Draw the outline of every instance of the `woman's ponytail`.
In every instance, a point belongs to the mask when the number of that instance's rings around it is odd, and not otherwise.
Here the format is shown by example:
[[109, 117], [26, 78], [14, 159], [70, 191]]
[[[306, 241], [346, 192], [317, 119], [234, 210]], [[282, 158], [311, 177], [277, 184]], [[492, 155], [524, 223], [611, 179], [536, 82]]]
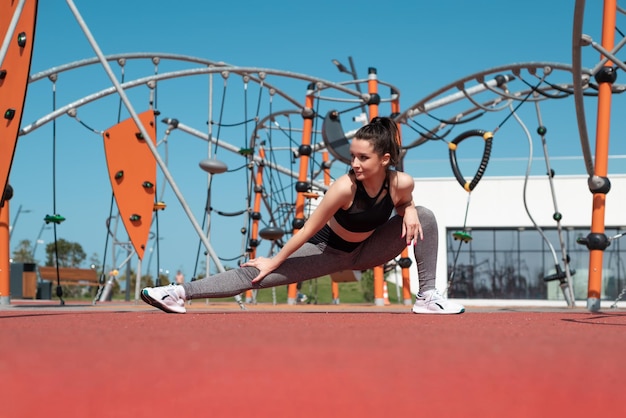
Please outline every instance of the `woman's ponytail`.
[[395, 166], [399, 163], [400, 149], [400, 139], [398, 126], [390, 117], [374, 117], [369, 124], [362, 127], [356, 132], [355, 139], [371, 141], [375, 152], [381, 156], [387, 153], [390, 155], [390, 165]]

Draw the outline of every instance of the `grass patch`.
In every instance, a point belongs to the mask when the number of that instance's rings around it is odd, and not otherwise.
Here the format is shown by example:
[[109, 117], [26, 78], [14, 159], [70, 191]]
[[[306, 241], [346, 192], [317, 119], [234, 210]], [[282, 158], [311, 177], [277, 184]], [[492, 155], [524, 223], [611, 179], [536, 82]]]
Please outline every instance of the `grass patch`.
[[[339, 299], [341, 304], [373, 304], [373, 283], [366, 280], [355, 282], [347, 282], [339, 283]], [[306, 304], [332, 304], [332, 281], [329, 275], [324, 277], [313, 279], [303, 282], [300, 292], [306, 294], [308, 299]], [[286, 304], [288, 291], [287, 286], [279, 286], [274, 288], [262, 289], [257, 292], [256, 299], [257, 303], [265, 304], [269, 303]], [[388, 291], [390, 303], [394, 304], [399, 303], [395, 284], [388, 283]], [[232, 300], [232, 298], [210, 299], [225, 301]], [[402, 300], [402, 290], [400, 287], [399, 292]]]
[[[362, 280], [353, 282], [343, 282], [338, 284], [339, 290], [339, 299], [341, 304], [373, 304], [373, 279], [371, 274], [364, 274]], [[307, 296], [306, 304], [332, 304], [332, 281], [329, 275], [303, 282], [300, 291]], [[256, 296], [256, 302], [260, 304], [287, 304], [288, 286], [279, 286], [272, 288], [258, 290]], [[96, 289], [75, 287], [68, 289], [64, 288], [64, 299], [71, 300], [76, 300], [92, 301], [95, 294]], [[389, 300], [392, 305], [402, 303], [402, 288], [396, 289], [395, 283], [387, 282]], [[112, 301], [125, 301], [125, 292], [120, 290], [116, 283], [113, 290]], [[234, 301], [233, 297], [210, 299], [217, 301]], [[134, 282], [131, 288], [131, 299], [134, 299]], [[148, 286], [153, 285], [149, 282]]]

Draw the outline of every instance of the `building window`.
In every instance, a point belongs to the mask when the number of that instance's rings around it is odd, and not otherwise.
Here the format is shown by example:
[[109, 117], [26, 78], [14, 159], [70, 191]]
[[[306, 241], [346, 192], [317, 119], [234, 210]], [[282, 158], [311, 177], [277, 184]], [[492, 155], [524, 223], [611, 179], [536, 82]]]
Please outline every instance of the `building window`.
[[[564, 259], [569, 257], [569, 265], [573, 290], [576, 300], [587, 300], [589, 251], [586, 247], [577, 243], [576, 239], [581, 236], [587, 236], [589, 230], [585, 228], [563, 228], [560, 235], [556, 228], [542, 228], [543, 237], [535, 228], [474, 228], [463, 232], [468, 232], [471, 238], [468, 242], [454, 238], [461, 229], [448, 228], [447, 233], [447, 257], [449, 285], [448, 293], [449, 297], [476, 299], [519, 299], [564, 300], [558, 280], [547, 281], [550, 277], [554, 277], [559, 270], [565, 274]], [[626, 299], [626, 243], [617, 237], [604, 252], [603, 257], [602, 300], [614, 300], [624, 291], [623, 299]], [[615, 227], [605, 227], [605, 233], [609, 238], [618, 236], [625, 230]]]

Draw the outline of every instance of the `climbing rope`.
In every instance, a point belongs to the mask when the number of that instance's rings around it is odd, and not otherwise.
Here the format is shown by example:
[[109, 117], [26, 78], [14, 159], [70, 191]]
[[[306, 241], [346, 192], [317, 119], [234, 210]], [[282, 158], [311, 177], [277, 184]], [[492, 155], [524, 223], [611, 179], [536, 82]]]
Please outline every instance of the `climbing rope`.
[[544, 278], [544, 281], [559, 280], [565, 298], [568, 306], [572, 307], [575, 303], [571, 283], [569, 265], [569, 257], [566, 256], [565, 251], [560, 223], [562, 216], [558, 211], [556, 204], [556, 200], [553, 181], [553, 174], [550, 168], [545, 139], [546, 128], [542, 123], [541, 114], [539, 110], [538, 103], [536, 103], [537, 115], [539, 124], [538, 133], [541, 135], [544, 146], [544, 157], [548, 171], [549, 180], [555, 211], [553, 218], [557, 223], [557, 227], [563, 253], [563, 259], [565, 263], [565, 272], [561, 268], [554, 247], [541, 228], [536, 222], [532, 216], [528, 207], [528, 203], [526, 197], [527, 186], [531, 168], [533, 151], [532, 138], [529, 131], [517, 113], [513, 113], [513, 115], [522, 128], [526, 135], [529, 146], [529, 157], [524, 180], [523, 193], [523, 201], [524, 207], [529, 219], [548, 247], [552, 255], [555, 267], [555, 274], [549, 277]]
[[469, 209], [470, 204], [471, 190], [468, 194], [465, 213], [463, 225], [463, 229], [461, 231], [457, 231], [453, 233], [453, 237], [455, 241], [460, 241], [458, 246], [454, 258], [453, 265], [450, 271], [446, 290], [444, 294], [451, 290], [456, 270], [456, 267], [460, 253], [461, 248], [463, 243], [469, 243], [472, 239], [471, 235], [467, 230], [467, 220]]
[[[54, 119], [52, 126], [53, 135], [52, 138], [52, 187], [53, 191], [52, 195], [53, 205], [53, 216], [47, 215], [45, 216], [44, 221], [53, 223], [54, 246], [55, 264], [57, 276], [56, 296], [59, 297], [61, 306], [66, 304], [63, 298], [63, 290], [60, 283], [59, 260], [58, 244], [57, 229], [57, 225], [65, 219], [57, 213], [56, 206], [56, 119]], [[50, 78], [53, 83], [52, 86], [52, 103], [53, 111], [56, 110], [56, 75]]]
[[[105, 240], [105, 244], [103, 254], [102, 267], [99, 280], [99, 285], [93, 300], [92, 303], [94, 306], [99, 300], [103, 293], [104, 287], [105, 289], [106, 276], [104, 272], [106, 264], [106, 255], [108, 251], [109, 235], [107, 232]], [[115, 200], [114, 195], [112, 193], [111, 198], [109, 214], [109, 219], [111, 219]], [[108, 230], [108, 224], [107, 227]]]
[[[614, 301], [610, 308], [614, 309], [617, 308], [617, 303], [622, 300], [622, 299], [626, 293], [626, 286], [624, 286]], [[609, 237], [609, 242], [622, 237], [626, 235], [626, 232], [622, 232], [610, 238]]]
[[623, 287], [621, 291], [617, 297], [614, 302], [614, 303], [609, 307], [613, 309], [617, 308], [617, 303], [622, 300], [623, 297], [626, 292], [626, 287]]
[[[470, 200], [471, 193], [484, 175], [490, 158], [494, 134], [513, 116], [521, 123], [521, 121], [517, 115], [517, 109], [528, 100], [536, 89], [542, 84], [543, 77], [526, 95], [514, 108], [509, 101], [508, 105], [510, 109], [509, 113], [492, 132], [476, 129], [463, 132], [450, 142], [447, 142], [444, 138], [433, 133], [433, 137], [442, 140], [448, 144], [450, 161], [452, 170], [457, 181], [468, 193], [463, 229], [453, 233], [454, 241], [458, 240], [459, 244], [455, 254], [453, 264], [448, 278], [447, 291], [451, 289], [453, 282], [459, 255], [463, 243], [469, 243], [472, 239], [471, 235], [467, 230], [467, 218], [469, 210]], [[456, 156], [456, 151], [459, 144], [464, 140], [474, 136], [482, 137], [485, 142], [482, 158], [476, 173], [470, 182], [464, 179], [459, 168]], [[502, 87], [506, 90], [506, 85]], [[524, 125], [522, 123], [523, 128], [526, 130]]]

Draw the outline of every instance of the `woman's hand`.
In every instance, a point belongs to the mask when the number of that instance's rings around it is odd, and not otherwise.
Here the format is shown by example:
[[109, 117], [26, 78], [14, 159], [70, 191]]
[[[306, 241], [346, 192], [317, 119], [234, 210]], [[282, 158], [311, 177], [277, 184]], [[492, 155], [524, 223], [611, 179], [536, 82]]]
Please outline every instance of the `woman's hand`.
[[243, 267], [254, 267], [258, 269], [259, 273], [252, 281], [252, 283], [256, 283], [261, 281], [266, 276], [277, 268], [277, 266], [274, 260], [269, 258], [261, 257], [257, 257], [259, 258], [252, 259], [246, 262], [241, 265]]
[[346, 205], [352, 200], [353, 196], [352, 188], [353, 182], [348, 174], [344, 174], [331, 185], [320, 203], [305, 223], [303, 228], [291, 237], [278, 253], [271, 258], [260, 257], [252, 259], [241, 265], [243, 267], [254, 267], [258, 269], [259, 273], [252, 281], [252, 283], [258, 283], [266, 276], [278, 268], [289, 256], [303, 245], [310, 238], [325, 225], [328, 221], [339, 208]]
[[417, 209], [412, 205], [404, 209], [402, 233], [402, 237], [406, 238], [406, 242], [407, 246], [412, 244], [413, 242], [417, 242], [418, 239], [423, 240], [423, 231], [417, 213]]
[[417, 210], [412, 198], [412, 192], [414, 188], [415, 182], [413, 178], [404, 172], [395, 172], [395, 183], [391, 183], [395, 186], [394, 201], [397, 214], [403, 217], [402, 235], [401, 237], [406, 239], [407, 246], [417, 242], [419, 239], [423, 240], [423, 231], [417, 214]]

